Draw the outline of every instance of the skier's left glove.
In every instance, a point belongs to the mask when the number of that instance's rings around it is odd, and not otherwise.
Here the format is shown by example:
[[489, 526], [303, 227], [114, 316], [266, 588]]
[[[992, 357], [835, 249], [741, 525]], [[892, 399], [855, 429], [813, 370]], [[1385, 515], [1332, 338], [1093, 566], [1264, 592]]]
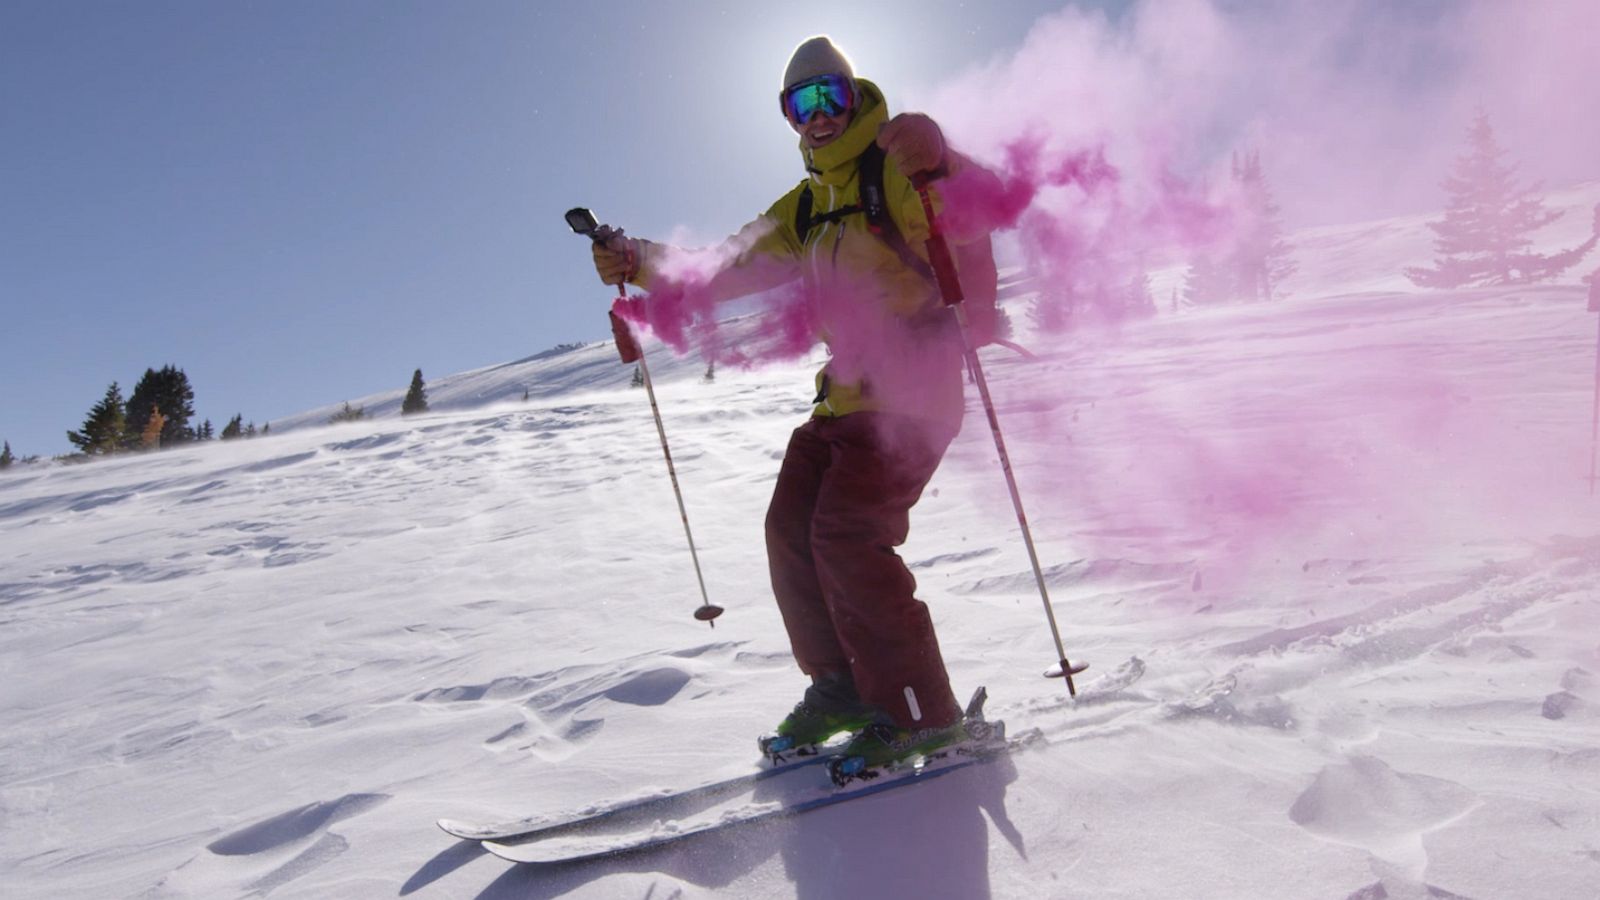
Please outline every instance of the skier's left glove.
[[603, 283], [609, 285], [621, 284], [633, 278], [637, 273], [642, 247], [642, 241], [626, 237], [621, 229], [613, 229], [609, 226], [601, 226], [596, 235], [592, 250], [595, 268]]
[[876, 141], [900, 172], [910, 179], [925, 173], [935, 173], [944, 166], [946, 146], [940, 127], [928, 116], [917, 113], [902, 113], [881, 126]]

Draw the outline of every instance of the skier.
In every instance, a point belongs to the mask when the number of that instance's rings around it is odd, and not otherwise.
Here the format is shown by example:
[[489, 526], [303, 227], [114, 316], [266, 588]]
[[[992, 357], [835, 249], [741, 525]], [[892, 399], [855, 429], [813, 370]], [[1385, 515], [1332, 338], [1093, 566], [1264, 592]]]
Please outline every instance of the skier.
[[[962, 340], [951, 310], [940, 305], [923, 246], [930, 231], [912, 177], [958, 173], [993, 178], [947, 146], [936, 122], [921, 114], [890, 115], [879, 87], [855, 75], [852, 65], [827, 37], [817, 36], [798, 45], [784, 73], [780, 98], [784, 116], [797, 133], [807, 177], [721, 247], [716, 258], [725, 260], [700, 288], [719, 301], [798, 281], [831, 358], [818, 376], [813, 415], [790, 437], [766, 518], [766, 541], [772, 586], [799, 668], [812, 679], [802, 699], [762, 744], [763, 751], [806, 750], [842, 732], [855, 733], [840, 755], [875, 767], [967, 738], [927, 607], [914, 596], [915, 579], [894, 549], [906, 540], [910, 513], [962, 423]], [[629, 282], [647, 289], [667, 283], [675, 249], [608, 229], [594, 245], [594, 264], [604, 284]], [[964, 272], [993, 281], [994, 265], [986, 229], [946, 230]]]

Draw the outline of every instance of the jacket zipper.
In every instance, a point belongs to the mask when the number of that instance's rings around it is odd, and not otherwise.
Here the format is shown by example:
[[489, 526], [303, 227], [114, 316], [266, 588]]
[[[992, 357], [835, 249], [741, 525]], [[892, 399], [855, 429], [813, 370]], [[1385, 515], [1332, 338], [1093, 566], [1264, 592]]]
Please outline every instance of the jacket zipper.
[[[819, 289], [823, 279], [820, 256], [828, 228], [838, 223], [830, 221], [824, 223], [822, 228], [818, 230], [816, 240], [812, 245], [811, 252], [814, 283]], [[829, 190], [829, 200], [825, 213], [832, 213], [837, 207], [837, 188], [831, 184], [827, 186]]]

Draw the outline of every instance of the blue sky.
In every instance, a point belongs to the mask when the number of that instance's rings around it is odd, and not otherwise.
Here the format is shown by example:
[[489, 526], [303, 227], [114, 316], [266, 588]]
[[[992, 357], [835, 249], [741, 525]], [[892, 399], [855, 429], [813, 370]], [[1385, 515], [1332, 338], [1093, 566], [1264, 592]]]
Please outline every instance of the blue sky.
[[184, 367], [196, 390], [196, 412], [219, 427], [236, 412], [259, 424], [318, 405], [404, 385], [418, 366], [430, 377], [530, 355], [557, 343], [605, 338], [608, 291], [594, 281], [584, 243], [566, 231], [560, 213], [581, 204], [643, 235], [683, 228], [707, 238], [731, 232], [800, 178], [792, 135], [776, 112], [775, 91], [789, 50], [811, 33], [833, 33], [867, 75], [889, 85], [923, 85], [1014, 46], [1056, 1], [990, 4], [813, 2], [768, 7], [732, 2], [611, 3], [235, 2], [10, 2], [0, 6], [0, 304], [5, 310], [0, 342], [0, 434], [18, 454], [55, 455], [113, 379], [127, 392], [147, 367]]

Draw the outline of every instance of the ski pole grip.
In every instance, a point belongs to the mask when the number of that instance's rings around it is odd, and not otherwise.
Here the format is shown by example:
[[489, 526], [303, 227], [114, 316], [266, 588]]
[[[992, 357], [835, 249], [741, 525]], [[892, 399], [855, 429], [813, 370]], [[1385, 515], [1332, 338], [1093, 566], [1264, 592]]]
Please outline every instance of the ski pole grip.
[[945, 306], [953, 306], [963, 302], [964, 296], [951, 252], [943, 234], [926, 185], [930, 179], [923, 174], [914, 179], [929, 228], [929, 236], [926, 244], [930, 263], [940, 290], [942, 301]]
[[615, 311], [610, 311], [609, 315], [613, 334], [621, 361], [625, 364], [636, 363], [642, 356], [642, 350], [627, 324]]

